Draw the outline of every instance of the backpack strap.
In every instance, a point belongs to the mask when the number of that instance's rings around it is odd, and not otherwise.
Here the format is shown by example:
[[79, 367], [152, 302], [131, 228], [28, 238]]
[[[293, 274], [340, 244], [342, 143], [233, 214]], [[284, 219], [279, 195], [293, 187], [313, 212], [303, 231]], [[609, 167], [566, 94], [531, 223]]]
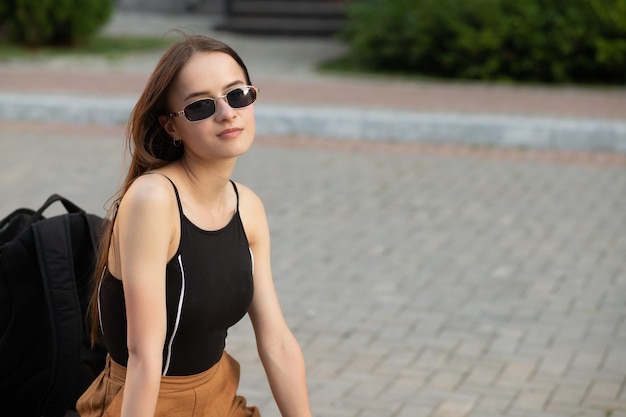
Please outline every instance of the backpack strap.
[[[49, 311], [54, 357], [51, 382], [45, 397], [43, 416], [62, 416], [67, 412], [78, 376], [82, 338], [82, 320], [81, 309], [75, 281], [71, 240], [70, 219], [68, 215], [63, 215], [40, 222], [35, 222], [32, 226], [44, 291]], [[92, 242], [95, 246], [96, 239], [95, 234], [85, 213], [81, 212], [85, 225], [92, 237]]]
[[33, 217], [32, 222], [43, 218], [42, 214], [49, 206], [58, 201], [62, 203], [68, 213], [75, 213], [84, 212], [81, 208], [73, 203], [69, 200], [57, 194], [52, 194], [37, 211], [33, 213]]
[[52, 194], [39, 209], [35, 210], [27, 208], [21, 208], [17, 209], [0, 221], [0, 246], [14, 239], [25, 229], [32, 224], [40, 220], [44, 219], [43, 213], [49, 206], [58, 201], [62, 203], [68, 213], [78, 213], [84, 210], [65, 198], [57, 194]]

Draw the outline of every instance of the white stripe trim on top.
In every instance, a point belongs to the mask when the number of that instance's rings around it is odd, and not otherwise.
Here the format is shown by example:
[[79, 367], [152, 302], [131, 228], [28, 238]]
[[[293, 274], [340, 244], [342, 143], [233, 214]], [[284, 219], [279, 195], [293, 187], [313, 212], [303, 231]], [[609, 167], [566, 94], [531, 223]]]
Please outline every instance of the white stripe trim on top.
[[101, 303], [100, 299], [101, 295], [101, 289], [103, 278], [104, 278], [107, 267], [105, 266], [101, 275], [98, 285], [97, 305], [98, 313], [99, 327], [100, 325], [101, 334], [104, 335], [102, 320]]
[[178, 303], [177, 312], [173, 332], [168, 344], [167, 355], [165, 365], [162, 376], [166, 376], [170, 366], [172, 353], [172, 345], [178, 329], [182, 312], [182, 309], [185, 291], [185, 275], [183, 266], [182, 261], [182, 255], [179, 254], [178, 261], [181, 273], [181, 289]]

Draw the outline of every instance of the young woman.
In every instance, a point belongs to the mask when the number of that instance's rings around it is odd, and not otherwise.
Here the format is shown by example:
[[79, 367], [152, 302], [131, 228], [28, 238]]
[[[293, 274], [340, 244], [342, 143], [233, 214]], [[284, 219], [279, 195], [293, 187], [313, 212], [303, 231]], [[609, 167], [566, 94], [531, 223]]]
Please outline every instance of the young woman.
[[256, 407], [247, 407], [244, 398], [237, 395], [239, 364], [224, 351], [227, 329], [248, 313], [253, 325], [259, 354], [279, 409], [284, 417], [311, 417], [301, 349], [287, 326], [276, 295], [271, 271], [269, 230], [262, 202], [249, 188], [230, 180], [237, 158], [250, 148], [255, 134], [254, 103], [259, 92], [251, 83], [246, 67], [236, 52], [221, 42], [201, 36], [189, 36], [169, 49], [158, 63], [132, 113], [128, 133], [131, 163], [111, 214], [108, 238], [101, 250], [98, 270], [101, 275], [93, 297], [93, 339], [102, 337], [109, 352], [106, 368], [79, 400], [76, 408], [82, 417], [101, 416], [144, 417], [165, 416], [239, 417], [260, 415]]

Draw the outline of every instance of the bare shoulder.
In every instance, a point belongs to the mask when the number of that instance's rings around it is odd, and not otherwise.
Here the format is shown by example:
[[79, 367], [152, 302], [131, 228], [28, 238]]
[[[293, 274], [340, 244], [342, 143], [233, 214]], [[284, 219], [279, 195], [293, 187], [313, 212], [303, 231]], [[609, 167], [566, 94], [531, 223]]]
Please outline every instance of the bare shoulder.
[[164, 214], [170, 212], [176, 208], [176, 198], [171, 184], [167, 178], [161, 175], [143, 175], [135, 179], [124, 195], [120, 203], [120, 214], [127, 212], [132, 212], [139, 215], [146, 215], [149, 213], [157, 213]]
[[[122, 198], [118, 209], [114, 227], [109, 268], [114, 275], [121, 276], [122, 253], [133, 255], [126, 259], [150, 259], [149, 263], [153, 263], [157, 260], [169, 259], [176, 248], [178, 219], [176, 198], [172, 187], [167, 178], [160, 175], [144, 175], [136, 179], [131, 185]], [[161, 258], [152, 258], [160, 254]]]
[[243, 224], [249, 239], [252, 240], [256, 237], [266, 233], [267, 225], [267, 220], [264, 205], [260, 197], [250, 188], [240, 183], [236, 183], [239, 194], [239, 209]]
[[247, 214], [253, 214], [261, 209], [262, 215], [264, 212], [264, 208], [263, 203], [259, 196], [250, 188], [242, 184], [237, 182], [236, 184], [240, 199], [240, 209], [250, 212]]

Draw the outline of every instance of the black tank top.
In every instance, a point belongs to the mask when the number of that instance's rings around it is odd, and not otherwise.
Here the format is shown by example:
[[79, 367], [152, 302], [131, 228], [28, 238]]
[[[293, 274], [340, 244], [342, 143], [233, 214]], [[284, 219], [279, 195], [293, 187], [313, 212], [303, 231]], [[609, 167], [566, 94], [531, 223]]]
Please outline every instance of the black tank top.
[[[219, 361], [224, 350], [228, 328], [238, 322], [246, 313], [253, 297], [253, 258], [239, 213], [239, 195], [235, 183], [231, 181], [237, 196], [237, 209], [228, 225], [218, 231], [206, 231], [197, 227], [184, 215], [177, 187], [172, 183], [176, 195], [181, 221], [181, 232], [178, 250], [166, 267], [166, 294], [167, 328], [166, 339], [163, 351], [163, 375], [185, 376], [203, 372]], [[112, 276], [105, 267], [100, 285], [98, 298], [101, 330], [107, 347], [113, 360], [126, 367], [128, 361], [126, 313], [122, 281]]]

